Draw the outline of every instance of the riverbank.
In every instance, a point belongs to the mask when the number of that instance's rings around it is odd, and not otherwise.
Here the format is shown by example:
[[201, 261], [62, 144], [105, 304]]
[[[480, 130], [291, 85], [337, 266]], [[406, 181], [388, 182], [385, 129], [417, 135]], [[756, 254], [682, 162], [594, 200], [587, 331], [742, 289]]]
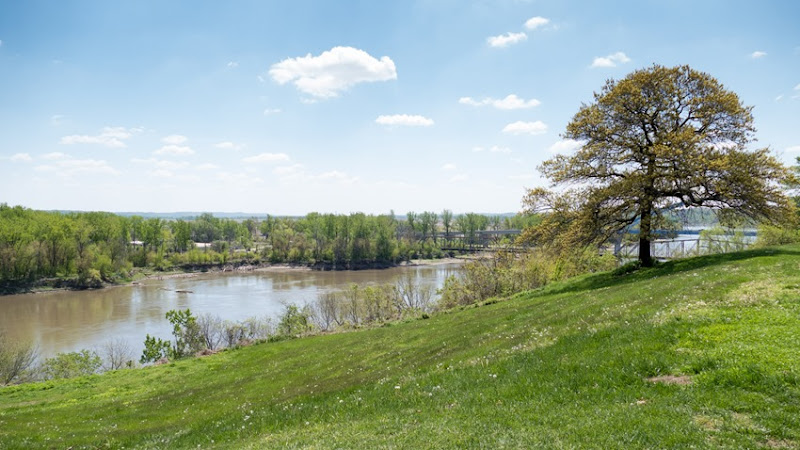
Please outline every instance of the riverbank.
[[0, 388], [0, 442], [11, 448], [44, 447], [210, 448], [335, 447], [424, 447], [709, 448], [797, 448], [800, 443], [799, 401], [800, 343], [795, 336], [800, 323], [798, 246], [685, 259], [626, 274], [604, 273], [588, 275], [485, 304], [357, 332], [329, 334], [257, 345], [139, 370], [128, 370], [68, 380]]
[[24, 294], [31, 294], [64, 290], [94, 290], [117, 286], [136, 285], [149, 280], [157, 280], [189, 278], [204, 274], [215, 273], [279, 272], [298, 271], [344, 271], [383, 270], [397, 267], [418, 266], [429, 266], [460, 263], [475, 257], [470, 255], [465, 255], [460, 257], [451, 257], [436, 259], [418, 259], [396, 263], [369, 263], [350, 265], [337, 265], [329, 263], [297, 264], [288, 264], [284, 263], [274, 264], [267, 263], [255, 264], [250, 264], [246, 262], [234, 263], [185, 266], [171, 270], [159, 271], [148, 268], [137, 268], [125, 279], [113, 282], [104, 282], [96, 285], [88, 286], [82, 285], [77, 276], [47, 278], [28, 282], [0, 284], [0, 296]]

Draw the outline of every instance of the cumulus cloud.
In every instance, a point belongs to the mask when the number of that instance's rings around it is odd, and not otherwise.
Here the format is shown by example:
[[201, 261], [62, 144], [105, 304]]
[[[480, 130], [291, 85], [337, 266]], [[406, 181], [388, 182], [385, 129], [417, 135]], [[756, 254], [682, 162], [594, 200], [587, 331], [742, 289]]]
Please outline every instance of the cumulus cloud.
[[251, 186], [263, 183], [263, 179], [257, 176], [252, 176], [246, 173], [240, 172], [224, 172], [217, 174], [216, 179], [228, 185], [243, 187]]
[[750, 54], [750, 57], [754, 59], [762, 58], [763, 57], [767, 56], [767, 53], [763, 51], [754, 51], [754, 52]]
[[94, 174], [119, 175], [119, 172], [108, 164], [105, 160], [83, 159], [65, 159], [50, 164], [37, 166], [33, 169], [43, 172], [51, 172], [59, 176], [69, 177], [77, 175]]
[[800, 145], [794, 145], [796, 146], [791, 146], [786, 148], [785, 151], [788, 153], [796, 153], [800, 152]]
[[281, 85], [292, 82], [299, 91], [318, 98], [328, 98], [335, 97], [357, 83], [384, 81], [397, 79], [397, 74], [394, 62], [387, 55], [377, 59], [366, 52], [357, 48], [337, 46], [314, 57], [310, 53], [303, 57], [289, 58], [272, 65], [269, 71], [271, 78]]
[[123, 127], [105, 127], [98, 135], [71, 135], [62, 137], [60, 143], [65, 145], [84, 144], [93, 144], [100, 145], [111, 148], [123, 148], [127, 146], [123, 141], [132, 137], [134, 133], [140, 131], [137, 129], [127, 129]]
[[795, 86], [794, 89], [795, 90], [799, 90], [800, 92], [800, 84], [799, 84]]
[[32, 157], [27, 153], [17, 153], [9, 157], [10, 161], [17, 162], [28, 162], [32, 161]]
[[432, 119], [419, 115], [395, 114], [397, 115], [382, 115], [374, 120], [378, 124], [389, 126], [422, 126], [424, 127], [431, 126], [435, 123]]
[[268, 108], [263, 111], [263, 115], [268, 115], [277, 114], [282, 112], [282, 110], [278, 108]]
[[220, 149], [227, 150], [232, 150], [236, 151], [240, 150], [245, 147], [244, 146], [243, 144], [239, 144], [232, 142], [228, 141], [225, 141], [215, 144], [215, 147]]
[[457, 169], [457, 165], [451, 163], [447, 163], [443, 165], [441, 169], [445, 171], [452, 171]]
[[242, 159], [243, 162], [250, 163], [271, 163], [276, 162], [289, 161], [290, 159], [288, 155], [284, 153], [261, 153], [261, 154], [248, 157]]
[[569, 153], [579, 148], [583, 145], [583, 142], [571, 139], [563, 139], [551, 145], [547, 150], [553, 153]]
[[509, 124], [504, 127], [502, 131], [503, 132], [517, 135], [522, 134], [539, 135], [547, 132], [547, 125], [541, 121], [528, 122], [518, 121]]
[[163, 138], [161, 140], [163, 143], [173, 145], [179, 145], [184, 143], [189, 140], [186, 136], [180, 135], [174, 134], [176, 135], [170, 135]]
[[51, 152], [41, 156], [41, 159], [48, 160], [57, 160], [64, 159], [69, 157], [69, 155], [59, 152]]
[[225, 65], [229, 68], [234, 68], [238, 67], [239, 63], [235, 61], [230, 61]]
[[590, 67], [593, 68], [602, 68], [615, 67], [619, 64], [627, 63], [631, 61], [629, 57], [623, 52], [618, 52], [611, 54], [604, 57], [595, 57]]
[[509, 32], [502, 35], [495, 36], [491, 36], [487, 38], [487, 43], [492, 47], [498, 48], [502, 48], [527, 40], [527, 35], [523, 32], [515, 33]]
[[508, 110], [532, 108], [541, 104], [541, 102], [537, 99], [526, 100], [519, 97], [514, 94], [511, 94], [502, 99], [496, 99], [489, 97], [480, 100], [476, 100], [471, 97], [463, 97], [459, 99], [459, 103], [474, 106], [492, 106], [498, 109]]
[[538, 16], [536, 16], [529, 19], [525, 22], [525, 27], [530, 30], [533, 30], [537, 28], [545, 26], [550, 23], [550, 20], [546, 18]]

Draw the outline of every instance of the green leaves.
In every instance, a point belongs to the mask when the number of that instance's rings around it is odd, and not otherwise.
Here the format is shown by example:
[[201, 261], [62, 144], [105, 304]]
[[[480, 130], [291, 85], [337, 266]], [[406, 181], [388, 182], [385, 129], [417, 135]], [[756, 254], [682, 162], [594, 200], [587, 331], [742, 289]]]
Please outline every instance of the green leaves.
[[[595, 103], [581, 107], [567, 127], [564, 137], [581, 141], [583, 145], [573, 156], [558, 155], [540, 165], [540, 171], [556, 185], [577, 186], [572, 191], [558, 195], [539, 190], [531, 191], [523, 201], [529, 210], [541, 209], [543, 204], [550, 203], [552, 217], [543, 221], [538, 228], [525, 234], [532, 240], [553, 239], [562, 234], [582, 243], [602, 242], [627, 229], [635, 222], [639, 223], [639, 239], [650, 240], [653, 225], [659, 221], [662, 209], [679, 204], [685, 207], [710, 207], [726, 215], [737, 215], [759, 221], [778, 222], [794, 217], [793, 205], [782, 191], [784, 185], [792, 178], [790, 172], [766, 149], [751, 151], [747, 149], [755, 131], [750, 107], [743, 106], [737, 95], [709, 75], [684, 66], [670, 68], [655, 65], [633, 72], [620, 81], [609, 80], [595, 97]], [[639, 257], [649, 264], [649, 246], [645, 245]]]

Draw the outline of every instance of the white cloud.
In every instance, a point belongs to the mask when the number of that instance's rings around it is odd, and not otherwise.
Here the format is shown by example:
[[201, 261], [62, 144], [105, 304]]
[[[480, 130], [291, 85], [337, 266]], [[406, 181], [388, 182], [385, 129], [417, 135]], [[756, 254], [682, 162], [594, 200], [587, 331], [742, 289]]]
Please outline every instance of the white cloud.
[[383, 56], [378, 60], [364, 51], [356, 48], [338, 46], [317, 56], [313, 56], [309, 53], [305, 57], [289, 58], [272, 65], [268, 74], [281, 85], [292, 82], [299, 91], [320, 98], [328, 98], [335, 97], [355, 84], [367, 82], [387, 81], [397, 79], [397, 74], [394, 62], [387, 56]]
[[791, 146], [786, 148], [785, 151], [788, 153], [795, 153], [800, 152], [800, 145], [794, 145], [796, 146]]
[[282, 110], [278, 108], [271, 108], [273, 109], [268, 108], [263, 111], [263, 115], [268, 115], [277, 114], [282, 112]]
[[104, 127], [100, 134], [92, 136], [88, 135], [71, 135], [62, 137], [60, 143], [65, 145], [84, 144], [95, 144], [113, 148], [123, 148], [127, 146], [123, 141], [132, 137], [134, 133], [141, 130], [135, 129], [127, 129], [123, 127]]
[[62, 124], [62, 120], [66, 117], [64, 115], [56, 114], [55, 114], [51, 116], [51, 125], [56, 126], [58, 126]]
[[448, 164], [444, 164], [441, 169], [445, 171], [452, 171], [457, 169], [457, 167], [456, 165], [451, 163], [446, 163]]
[[245, 146], [242, 144], [237, 144], [233, 142], [228, 141], [224, 141], [216, 144], [215, 143], [215, 147], [220, 149], [227, 150], [232, 150], [237, 151], [243, 149]]
[[522, 134], [539, 135], [547, 132], [547, 125], [540, 121], [528, 122], [518, 121], [509, 124], [504, 127], [502, 131], [503, 132], [517, 135]]
[[455, 175], [449, 179], [449, 182], [453, 183], [458, 182], [460, 182], [468, 180], [468, 175], [464, 174], [457, 174], [459, 175]]
[[615, 67], [619, 64], [627, 63], [631, 61], [629, 57], [625, 53], [621, 52], [617, 52], [603, 57], [595, 57], [590, 67], [592, 68], [611, 67]]
[[538, 16], [528, 19], [525, 23], [525, 27], [530, 30], [533, 30], [537, 28], [542, 27], [550, 23], [550, 20], [543, 17]]
[[44, 172], [53, 172], [60, 176], [68, 177], [76, 175], [93, 174], [119, 175], [119, 172], [112, 167], [104, 160], [84, 159], [85, 160], [68, 159], [57, 161], [51, 164], [38, 166], [33, 169]]
[[511, 94], [502, 99], [496, 99], [489, 97], [483, 99], [479, 101], [474, 99], [471, 97], [463, 97], [459, 99], [459, 103], [474, 106], [481, 106], [490, 105], [498, 109], [509, 110], [532, 108], [541, 104], [541, 102], [537, 99], [526, 100], [518, 97], [514, 94]]
[[41, 159], [48, 160], [57, 160], [69, 158], [69, 155], [59, 152], [50, 152], [52, 153], [48, 153], [41, 156]]
[[161, 147], [161, 148], [153, 152], [154, 154], [159, 155], [190, 155], [196, 153], [188, 146], [183, 146], [170, 144]]
[[28, 162], [32, 161], [32, 157], [27, 153], [17, 153], [9, 157], [10, 161], [17, 162]]
[[754, 59], [762, 58], [763, 57], [767, 56], [767, 53], [763, 51], [754, 51], [754, 52], [750, 54], [750, 57]]
[[375, 122], [382, 125], [393, 126], [422, 126], [426, 127], [434, 124], [433, 120], [420, 115], [395, 114], [397, 115], [382, 115], [376, 118]]
[[170, 135], [163, 138], [161, 140], [163, 143], [173, 145], [179, 145], [184, 143], [188, 141], [188, 138], [185, 136], [175, 134], [177, 135]]
[[800, 90], [800, 84], [799, 84], [795, 86], [794, 89], [795, 90]]
[[289, 161], [290, 159], [288, 155], [284, 153], [261, 153], [261, 154], [249, 157], [243, 158], [242, 161], [248, 163], [268, 163], [285, 161]]
[[239, 63], [235, 61], [230, 61], [225, 65], [229, 68], [234, 68], [238, 67]]
[[502, 48], [527, 40], [527, 35], [523, 32], [515, 33], [509, 32], [502, 35], [495, 36], [491, 36], [487, 38], [487, 43], [492, 47], [498, 48]]
[[570, 153], [575, 150], [579, 148], [583, 145], [583, 142], [571, 139], [563, 139], [551, 145], [547, 150], [553, 153]]
[[782, 100], [785, 97], [783, 96], [785, 95], [781, 94], [777, 96], [776, 96], [774, 100], [774, 101], [778, 102]]
[[477, 147], [473, 147], [472, 151], [478, 153], [476, 152], [481, 152], [485, 150], [484, 148], [480, 146], [475, 146]]

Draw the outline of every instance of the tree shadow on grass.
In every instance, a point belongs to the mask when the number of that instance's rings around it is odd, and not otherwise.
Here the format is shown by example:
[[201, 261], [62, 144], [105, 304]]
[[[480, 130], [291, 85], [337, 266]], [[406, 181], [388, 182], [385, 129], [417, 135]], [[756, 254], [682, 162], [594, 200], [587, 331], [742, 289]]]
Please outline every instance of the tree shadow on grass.
[[729, 263], [763, 257], [786, 256], [800, 256], [800, 251], [796, 245], [787, 247], [772, 247], [748, 250], [737, 252], [701, 256], [670, 261], [663, 263], [651, 268], [643, 268], [624, 274], [618, 274], [612, 271], [588, 276], [582, 279], [565, 283], [562, 287], [555, 286], [551, 289], [545, 288], [541, 293], [549, 295], [583, 291], [622, 285], [705, 268]]

